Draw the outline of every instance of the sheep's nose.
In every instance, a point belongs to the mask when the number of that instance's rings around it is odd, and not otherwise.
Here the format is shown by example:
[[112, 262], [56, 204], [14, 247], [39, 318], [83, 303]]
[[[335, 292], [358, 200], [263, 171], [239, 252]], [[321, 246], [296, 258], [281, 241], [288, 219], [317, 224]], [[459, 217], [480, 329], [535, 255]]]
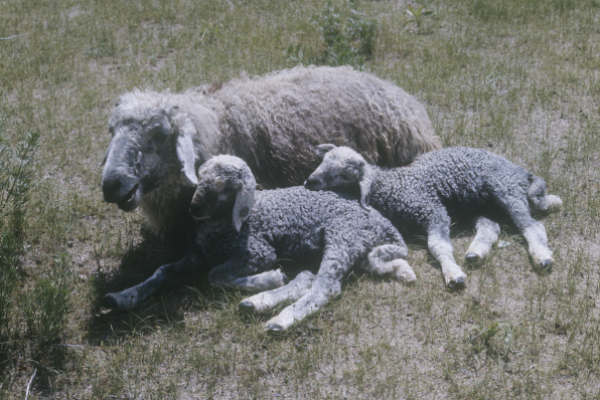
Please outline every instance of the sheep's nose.
[[133, 191], [137, 188], [138, 182], [136, 178], [115, 174], [106, 174], [102, 180], [102, 188], [105, 201], [111, 203], [119, 203], [124, 201], [131, 197]]

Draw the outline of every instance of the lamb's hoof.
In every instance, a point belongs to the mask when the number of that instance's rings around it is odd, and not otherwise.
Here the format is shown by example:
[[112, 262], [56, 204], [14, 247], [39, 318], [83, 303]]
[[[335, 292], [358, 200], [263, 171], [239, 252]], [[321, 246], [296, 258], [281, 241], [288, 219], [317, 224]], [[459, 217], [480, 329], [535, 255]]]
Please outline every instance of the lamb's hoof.
[[480, 263], [482, 261], [482, 257], [481, 257], [477, 254], [473, 252], [469, 252], [465, 254], [465, 261], [472, 265], [475, 264], [475, 265]]
[[447, 284], [448, 288], [451, 290], [461, 290], [465, 288], [466, 284], [466, 276], [460, 276], [458, 277], [450, 280]]
[[541, 272], [548, 273], [552, 271], [553, 264], [553, 260], [551, 259], [547, 259], [540, 262], [539, 265]]
[[265, 326], [265, 330], [270, 333], [274, 333], [275, 334], [283, 332], [285, 329], [284, 327], [279, 324], [275, 323], [267, 323]]
[[240, 312], [243, 313], [252, 313], [256, 312], [256, 308], [254, 303], [248, 300], [244, 300], [240, 302], [238, 307]]

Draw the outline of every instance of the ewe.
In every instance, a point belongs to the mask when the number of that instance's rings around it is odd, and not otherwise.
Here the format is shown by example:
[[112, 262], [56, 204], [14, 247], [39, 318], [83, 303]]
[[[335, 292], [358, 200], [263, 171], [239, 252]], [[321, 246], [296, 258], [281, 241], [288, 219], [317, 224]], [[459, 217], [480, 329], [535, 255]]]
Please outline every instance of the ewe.
[[317, 144], [327, 142], [350, 145], [360, 149], [368, 160], [379, 165], [394, 166], [408, 163], [417, 155], [440, 147], [440, 140], [435, 134], [424, 107], [413, 97], [394, 84], [364, 72], [358, 72], [349, 67], [297, 67], [250, 79], [237, 79], [215, 88], [205, 86], [181, 93], [140, 91], [136, 90], [122, 95], [109, 118], [109, 129], [113, 136], [107, 151], [102, 178], [103, 199], [117, 204], [122, 210], [130, 211], [140, 205], [157, 232], [170, 234], [189, 228], [188, 206], [193, 192], [196, 168], [211, 156], [219, 154], [234, 154], [245, 160], [256, 174], [259, 183], [266, 187], [280, 187], [300, 184], [319, 162], [311, 149]]

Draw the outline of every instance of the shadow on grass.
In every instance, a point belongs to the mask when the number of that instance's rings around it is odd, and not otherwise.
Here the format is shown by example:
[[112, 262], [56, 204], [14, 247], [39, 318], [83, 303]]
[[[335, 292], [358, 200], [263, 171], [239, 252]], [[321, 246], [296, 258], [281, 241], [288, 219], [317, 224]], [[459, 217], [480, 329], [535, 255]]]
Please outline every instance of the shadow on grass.
[[[200, 264], [194, 273], [181, 276], [179, 280], [160, 290], [133, 310], [123, 311], [108, 308], [104, 300], [105, 293], [119, 291], [137, 284], [152, 275], [157, 268], [164, 264], [178, 260], [185, 254], [186, 245], [170, 245], [146, 232], [142, 232], [143, 238], [141, 243], [129, 249], [123, 257], [119, 268], [112, 272], [97, 271], [91, 281], [93, 294], [91, 315], [87, 325], [87, 339], [92, 345], [116, 341], [120, 338], [133, 334], [145, 334], [153, 331], [159, 326], [176, 324], [182, 321], [186, 310], [192, 309], [198, 311], [221, 308], [230, 306], [232, 301], [240, 297], [238, 291], [211, 287], [208, 282], [208, 269]], [[318, 268], [318, 259], [304, 260], [302, 264], [280, 259], [280, 265], [291, 278], [309, 265]], [[239, 315], [245, 323], [256, 323], [258, 316]], [[178, 243], [190, 243], [183, 240]]]
[[[93, 289], [92, 312], [87, 328], [87, 336], [90, 343], [95, 344], [114, 341], [132, 334], [143, 334], [154, 331], [158, 326], [177, 324], [183, 320], [185, 311], [191, 309], [197, 311], [220, 308], [231, 305], [232, 300], [239, 297], [239, 292], [214, 288], [209, 285], [207, 280], [208, 268], [199, 265], [195, 273], [181, 277], [180, 281], [161, 290], [132, 311], [121, 311], [108, 309], [105, 305], [103, 298], [106, 293], [123, 290], [140, 282], [147, 278], [161, 265], [177, 260], [183, 256], [186, 245], [170, 245], [143, 231], [143, 241], [135, 247], [130, 248], [123, 257], [119, 268], [109, 273], [99, 270], [92, 280]], [[452, 214], [452, 239], [468, 237], [471, 241], [475, 234], [474, 228], [476, 219], [473, 215], [483, 215], [499, 223], [503, 232], [512, 236], [520, 234], [506, 216], [501, 213], [486, 210], [476, 213], [471, 210], [462, 214]], [[285, 272], [291, 277], [308, 266], [315, 272], [319, 264], [320, 254], [316, 259], [304, 260], [302, 264], [295, 263], [291, 260], [280, 260]], [[427, 248], [427, 239], [425, 234], [410, 228], [402, 232], [408, 246]], [[246, 315], [242, 312], [239, 317], [247, 324], [264, 322], [265, 316]], [[465, 264], [461, 256], [456, 254], [458, 263], [471, 269], [482, 267], [487, 261], [475, 266]], [[355, 271], [345, 279], [345, 285], [363, 274], [359, 271]], [[439, 268], [437, 261], [429, 255], [427, 261], [434, 268]], [[311, 324], [304, 324], [300, 331], [306, 329], [311, 330]], [[179, 243], [190, 243], [183, 240]]]
[[[208, 296], [219, 296], [218, 292], [209, 288], [207, 282], [207, 272], [200, 265], [194, 274], [182, 277], [181, 282], [166, 287], [131, 311], [120, 311], [107, 308], [103, 296], [109, 292], [119, 291], [139, 283], [152, 275], [157, 268], [164, 264], [178, 260], [182, 257], [189, 241], [183, 237], [179, 242], [172, 240], [168, 243], [149, 233], [142, 231], [143, 239], [141, 243], [129, 249], [122, 258], [119, 268], [110, 272], [98, 270], [91, 281], [93, 294], [91, 315], [87, 325], [87, 338], [90, 343], [95, 344], [110, 342], [131, 334], [151, 332], [158, 326], [175, 323], [182, 320], [184, 310], [192, 304], [208, 304], [210, 301], [197, 301], [198, 293]], [[192, 285], [197, 289], [189, 290], [188, 285]]]

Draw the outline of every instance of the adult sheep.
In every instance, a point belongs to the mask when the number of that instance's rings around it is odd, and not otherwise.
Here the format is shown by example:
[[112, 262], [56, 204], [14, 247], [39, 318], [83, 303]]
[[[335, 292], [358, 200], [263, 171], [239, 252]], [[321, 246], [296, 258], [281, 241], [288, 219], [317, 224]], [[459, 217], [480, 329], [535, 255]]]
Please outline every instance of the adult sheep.
[[440, 147], [440, 140], [435, 134], [425, 109], [416, 99], [397, 86], [368, 73], [356, 71], [349, 67], [295, 67], [294, 68], [271, 73], [263, 77], [235, 79], [217, 88], [205, 86], [178, 93], [134, 90], [121, 96], [109, 119], [109, 129], [113, 136], [107, 151], [102, 178], [102, 187], [105, 201], [115, 203], [123, 210], [130, 211], [141, 205], [153, 228], [160, 233], [180, 231], [189, 219], [187, 212], [194, 187], [196, 167], [214, 154], [234, 154], [244, 159], [255, 173], [259, 183], [266, 187], [299, 185], [320, 162], [312, 149], [319, 143], [328, 142], [358, 148], [368, 161], [383, 166], [398, 166], [412, 161], [417, 155]]

